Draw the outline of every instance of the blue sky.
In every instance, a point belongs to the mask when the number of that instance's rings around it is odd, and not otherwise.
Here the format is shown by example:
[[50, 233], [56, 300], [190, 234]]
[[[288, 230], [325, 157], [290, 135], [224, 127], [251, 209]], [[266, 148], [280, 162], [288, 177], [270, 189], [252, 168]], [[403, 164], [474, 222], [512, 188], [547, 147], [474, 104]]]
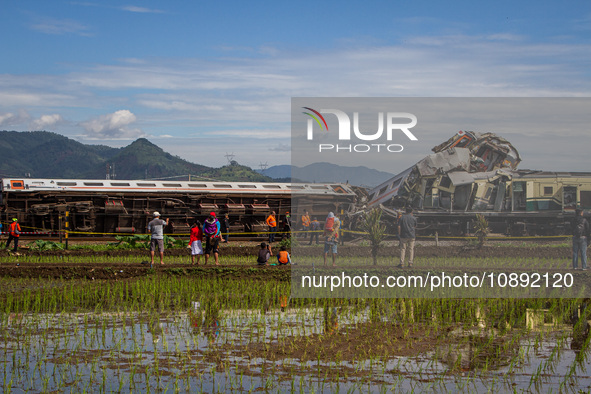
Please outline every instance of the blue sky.
[[[564, 2], [529, 1], [459, 2], [423, 1], [301, 2], [107, 1], [4, 1], [0, 18], [0, 130], [48, 130], [88, 143], [122, 147], [143, 136], [171, 153], [200, 164], [218, 166], [226, 163], [225, 153], [234, 153], [238, 162], [256, 167], [263, 161], [271, 165], [290, 163], [290, 97], [589, 97], [591, 90], [591, 4], [588, 0]], [[444, 130], [441, 142], [458, 130]]]

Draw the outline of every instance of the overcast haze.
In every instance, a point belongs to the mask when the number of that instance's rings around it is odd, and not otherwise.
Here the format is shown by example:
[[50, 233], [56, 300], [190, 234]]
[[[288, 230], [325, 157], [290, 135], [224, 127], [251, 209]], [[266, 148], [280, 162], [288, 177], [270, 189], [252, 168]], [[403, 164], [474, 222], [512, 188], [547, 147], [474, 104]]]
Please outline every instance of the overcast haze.
[[[125, 2], [3, 1], [0, 23], [2, 38], [0, 62], [0, 130], [48, 130], [80, 141], [121, 147], [142, 136], [172, 153], [195, 163], [216, 166], [226, 164], [225, 153], [234, 153], [238, 162], [257, 168], [262, 161], [274, 165], [290, 163], [290, 97], [590, 97], [591, 9], [590, 1], [552, 2], [527, 1], [459, 2], [420, 1], [318, 2]], [[581, 170], [582, 146], [591, 147], [588, 128], [554, 141], [528, 138], [513, 129], [507, 136], [523, 155], [525, 167], [535, 168], [552, 154], [554, 159], [543, 169]], [[442, 141], [458, 131], [454, 129], [442, 130]], [[427, 154], [434, 144], [427, 141], [419, 147]], [[519, 145], [526, 143], [540, 144], [540, 151]], [[503, 131], [479, 129], [478, 123], [464, 127], [476, 131]]]

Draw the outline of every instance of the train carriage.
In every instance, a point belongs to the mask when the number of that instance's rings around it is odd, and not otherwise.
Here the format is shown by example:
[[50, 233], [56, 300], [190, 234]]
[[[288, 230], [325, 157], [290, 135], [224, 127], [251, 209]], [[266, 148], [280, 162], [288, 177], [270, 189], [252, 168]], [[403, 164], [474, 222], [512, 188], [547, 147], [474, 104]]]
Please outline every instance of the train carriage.
[[486, 217], [493, 232], [510, 235], [560, 235], [569, 234], [575, 209], [591, 210], [591, 173], [583, 172], [552, 172], [504, 169], [487, 172], [470, 173], [462, 171], [456, 171], [424, 177], [410, 188], [404, 180], [411, 175], [406, 172], [375, 189], [370, 195], [370, 206], [382, 204], [386, 207], [397, 209], [410, 205], [415, 209], [419, 222], [419, 233], [424, 235], [436, 233], [454, 235], [461, 235], [471, 233], [476, 213]]
[[348, 209], [355, 202], [356, 194], [349, 185], [333, 184], [304, 184], [194, 181], [109, 180], [51, 179], [6, 178], [0, 181], [0, 196], [1, 220], [5, 222], [14, 217], [18, 218], [22, 226], [29, 227], [41, 231], [57, 231], [62, 229], [64, 215], [68, 210], [70, 231], [84, 233], [125, 233], [144, 232], [153, 211], [158, 211], [172, 222], [172, 227], [169, 231], [175, 233], [188, 233], [188, 227], [195, 218], [205, 219], [211, 211], [220, 215], [228, 212], [230, 219], [230, 231], [246, 233], [266, 231], [265, 218], [273, 209], [281, 216], [299, 206], [311, 209], [313, 213], [325, 215], [327, 210]]

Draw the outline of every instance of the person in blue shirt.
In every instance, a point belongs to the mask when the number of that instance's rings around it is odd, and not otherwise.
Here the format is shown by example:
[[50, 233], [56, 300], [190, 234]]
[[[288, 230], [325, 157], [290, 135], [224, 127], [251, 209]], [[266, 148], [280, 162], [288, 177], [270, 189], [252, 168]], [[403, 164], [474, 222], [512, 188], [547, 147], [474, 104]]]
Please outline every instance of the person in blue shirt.
[[219, 244], [221, 236], [220, 223], [217, 219], [215, 212], [211, 212], [207, 220], [205, 220], [203, 227], [203, 233], [206, 239], [206, 244], [204, 256], [205, 256], [205, 264], [207, 264], [210, 254], [213, 252], [214, 257], [216, 265], [219, 265]]

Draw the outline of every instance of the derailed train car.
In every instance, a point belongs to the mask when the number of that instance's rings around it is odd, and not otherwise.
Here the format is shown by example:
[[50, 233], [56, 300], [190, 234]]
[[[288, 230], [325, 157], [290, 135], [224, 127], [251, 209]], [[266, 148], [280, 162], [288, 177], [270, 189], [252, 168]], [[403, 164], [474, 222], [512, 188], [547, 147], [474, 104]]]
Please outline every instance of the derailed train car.
[[460, 235], [471, 233], [476, 213], [486, 217], [493, 232], [511, 235], [560, 235], [569, 233], [576, 208], [591, 209], [591, 173], [571, 172], [547, 172], [516, 169], [521, 160], [517, 150], [507, 141], [491, 133], [481, 135], [473, 132], [459, 132], [454, 137], [433, 149], [434, 153], [371, 191], [369, 206], [381, 206], [388, 212], [395, 214], [395, 210], [411, 205], [415, 209], [419, 222], [419, 234], [430, 234], [434, 233]]
[[[356, 194], [348, 185], [334, 184], [307, 184], [193, 181], [188, 182], [139, 180], [101, 180], [8, 178], [0, 181], [0, 219], [4, 222], [17, 217], [22, 226], [42, 232], [63, 230], [65, 212], [69, 212], [69, 230], [82, 233], [144, 233], [153, 211], [158, 211], [166, 218], [170, 218], [172, 225], [168, 230], [174, 233], [187, 233], [189, 226], [195, 218], [205, 219], [211, 211], [220, 215], [228, 212], [230, 220], [230, 231], [245, 233], [266, 231], [265, 219], [271, 211], [276, 211], [280, 219], [296, 205], [301, 205], [319, 214], [325, 214], [327, 209], [347, 209], [356, 200]], [[292, 193], [297, 196], [292, 202]]]

